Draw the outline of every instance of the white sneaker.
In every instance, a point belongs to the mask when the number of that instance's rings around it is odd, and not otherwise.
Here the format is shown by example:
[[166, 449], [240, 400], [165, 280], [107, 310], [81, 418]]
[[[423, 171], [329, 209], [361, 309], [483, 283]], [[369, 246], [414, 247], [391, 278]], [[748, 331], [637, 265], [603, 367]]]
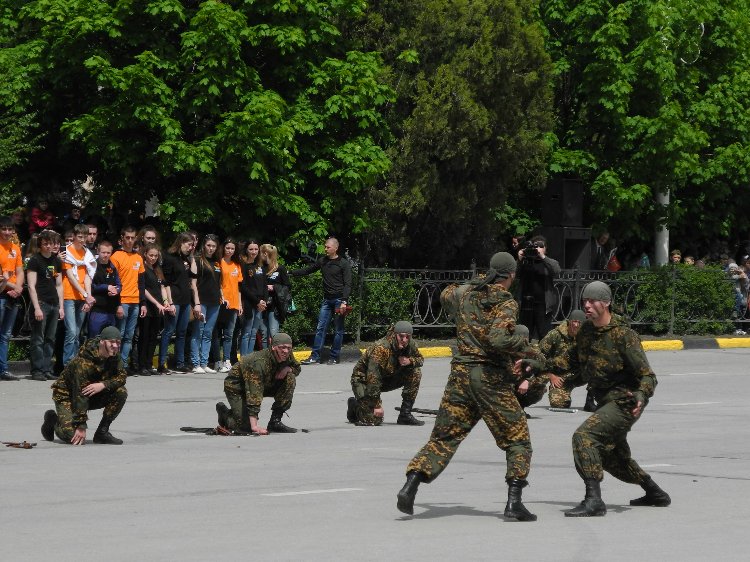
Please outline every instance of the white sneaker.
[[228, 365], [229, 361], [223, 361], [219, 363], [218, 373], [219, 372], [227, 372], [231, 369]]
[[203, 367], [197, 366], [193, 368], [192, 373], [197, 374], [203, 374], [206, 372]]
[[203, 368], [206, 373], [212, 373], [212, 374], [217, 372], [216, 370], [208, 366], [203, 367]]
[[226, 360], [225, 363], [226, 370], [227, 372], [231, 371], [232, 367], [232, 364], [230, 360]]

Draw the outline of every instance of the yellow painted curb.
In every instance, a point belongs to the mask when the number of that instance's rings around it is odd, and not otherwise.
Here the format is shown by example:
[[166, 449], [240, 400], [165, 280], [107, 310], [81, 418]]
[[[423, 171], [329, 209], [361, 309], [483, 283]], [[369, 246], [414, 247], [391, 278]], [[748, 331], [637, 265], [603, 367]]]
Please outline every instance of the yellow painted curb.
[[453, 353], [451, 347], [427, 347], [419, 349], [424, 358], [427, 358], [452, 357]]
[[750, 338], [716, 338], [716, 341], [720, 349], [721, 348], [750, 348]]
[[301, 361], [307, 359], [311, 354], [311, 350], [306, 350], [308, 351], [296, 351], [293, 353], [295, 358], [297, 361]]
[[681, 340], [653, 340], [651, 341], [642, 341], [642, 344], [645, 351], [653, 351], [676, 350], [681, 350], [685, 347]]

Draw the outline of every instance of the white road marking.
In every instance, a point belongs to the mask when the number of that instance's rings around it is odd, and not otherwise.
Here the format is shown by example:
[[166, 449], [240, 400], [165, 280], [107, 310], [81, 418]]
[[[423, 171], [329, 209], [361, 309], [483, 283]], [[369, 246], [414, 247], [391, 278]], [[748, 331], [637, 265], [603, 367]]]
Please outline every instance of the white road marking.
[[684, 406], [705, 405], [719, 404], [722, 402], [694, 402], [692, 403], [669, 403], [663, 404], [661, 405], [668, 406]]
[[309, 391], [295, 392], [295, 394], [321, 394], [325, 395], [330, 394], [330, 395], [343, 393], [343, 391], [337, 390], [333, 390], [331, 391]]
[[716, 375], [721, 373], [715, 372], [695, 372], [693, 373], [669, 373], [665, 376], [685, 376], [704, 375]]
[[657, 464], [639, 465], [643, 468], [647, 468], [666, 467], [671, 467], [675, 465], [663, 463], [665, 464]]
[[279, 497], [301, 495], [321, 494], [332, 493], [350, 492], [357, 491], [362, 491], [365, 489], [359, 488], [343, 488], [341, 489], [330, 489], [312, 490], [292, 492], [276, 493], [261, 494], [262, 496], [273, 497]]

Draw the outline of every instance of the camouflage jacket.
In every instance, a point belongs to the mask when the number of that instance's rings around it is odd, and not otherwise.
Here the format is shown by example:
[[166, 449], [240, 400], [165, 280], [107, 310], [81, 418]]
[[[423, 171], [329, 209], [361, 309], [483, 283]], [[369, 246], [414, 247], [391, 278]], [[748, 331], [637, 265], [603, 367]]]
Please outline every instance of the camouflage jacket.
[[568, 333], [568, 320], [560, 324], [554, 329], [548, 332], [539, 343], [539, 348], [543, 355], [550, 360], [556, 359], [558, 362], [558, 370], [562, 369], [563, 376], [570, 377], [570, 368], [568, 361], [571, 348], [575, 346], [575, 339]]
[[648, 362], [639, 337], [619, 315], [613, 314], [610, 323], [606, 326], [596, 328], [591, 321], [584, 322], [576, 338], [576, 345], [570, 347], [566, 355], [552, 358], [548, 363], [552, 371], [560, 375], [571, 370], [574, 374], [570, 380], [577, 385], [586, 384], [602, 398], [608, 401], [626, 396], [629, 391], [642, 391], [647, 398], [652, 397], [658, 381]]
[[276, 373], [285, 366], [291, 367], [291, 372], [288, 376], [298, 376], [301, 371], [301, 366], [292, 353], [285, 362], [279, 363], [276, 359], [271, 348], [267, 348], [247, 355], [234, 365], [225, 379], [225, 387], [229, 386], [238, 390], [243, 388], [245, 395], [244, 399], [248, 409], [248, 414], [254, 417], [258, 416], [265, 389], [269, 389], [278, 382], [275, 377]]
[[515, 379], [512, 375], [513, 353], [533, 353], [523, 337], [514, 334], [518, 309], [518, 305], [511, 294], [499, 284], [490, 284], [478, 291], [470, 290], [482, 280], [477, 279], [466, 285], [459, 286], [453, 285], [446, 288], [441, 295], [441, 301], [448, 315], [456, 320], [458, 353], [454, 357], [454, 362], [483, 365], [508, 380]]
[[[365, 396], [379, 397], [382, 384], [384, 378], [394, 376], [400, 371], [408, 369], [420, 368], [424, 363], [424, 359], [415, 342], [411, 339], [408, 346], [402, 350], [398, 349], [395, 335], [391, 327], [386, 335], [364, 351], [354, 368], [352, 375], [352, 382], [358, 382], [365, 388]], [[411, 364], [403, 367], [398, 363], [401, 356], [411, 358]]]
[[113, 357], [103, 358], [99, 357], [99, 349], [100, 339], [96, 337], [89, 340], [82, 346], [77, 356], [72, 359], [64, 369], [59, 377], [52, 385], [53, 393], [53, 398], [56, 402], [69, 400], [71, 405], [73, 427], [87, 429], [89, 397], [83, 395], [81, 391], [86, 386], [92, 383], [100, 382], [104, 383], [106, 391], [113, 391], [125, 385], [127, 374], [121, 365], [122, 361], [119, 354]]

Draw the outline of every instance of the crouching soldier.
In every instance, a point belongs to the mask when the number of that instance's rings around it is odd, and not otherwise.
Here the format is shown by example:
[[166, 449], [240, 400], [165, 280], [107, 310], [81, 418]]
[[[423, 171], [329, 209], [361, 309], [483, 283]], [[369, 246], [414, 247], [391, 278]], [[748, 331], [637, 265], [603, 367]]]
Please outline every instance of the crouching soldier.
[[56, 410], [47, 410], [41, 430], [44, 439], [53, 441], [55, 435], [66, 443], [81, 445], [85, 444], [88, 417], [87, 411], [104, 408], [103, 416], [93, 438], [93, 443], [119, 445], [124, 442], [110, 434], [110, 426], [120, 413], [127, 399], [126, 380], [126, 371], [121, 367], [120, 353], [121, 335], [118, 329], [110, 326], [103, 329], [99, 336], [88, 340], [81, 348], [78, 354], [67, 365], [52, 387]]
[[[549, 381], [549, 374], [535, 373], [529, 369], [524, 373], [515, 390], [515, 395], [521, 407], [524, 409], [540, 401], [547, 391], [547, 384]], [[540, 365], [544, 365], [545, 361], [545, 357], [539, 350], [537, 345], [529, 343], [529, 331], [528, 327], [522, 324], [515, 325], [514, 335], [520, 336], [527, 347], [527, 351], [524, 353], [513, 354], [514, 359], [529, 359], [533, 360]], [[530, 417], [528, 413], [525, 413], [526, 417]]]
[[[281, 332], [274, 335], [272, 347], [243, 356], [241, 360], [233, 366], [224, 383], [224, 390], [229, 403], [229, 408], [222, 402], [216, 403], [219, 425], [231, 431], [247, 431], [260, 435], [271, 433], [293, 433], [298, 430], [285, 425], [281, 420], [283, 413], [290, 409], [296, 384], [296, 378], [300, 373], [301, 367], [292, 353], [293, 346], [291, 336]], [[272, 414], [266, 429], [258, 425], [258, 417], [263, 397], [273, 397]]]
[[[564, 358], [576, 344], [576, 337], [582, 324], [586, 319], [585, 313], [580, 310], [573, 310], [569, 318], [547, 334], [539, 343], [540, 350], [547, 358]], [[575, 386], [572, 381], [576, 379], [573, 373], [568, 372], [560, 377], [550, 373], [549, 403], [552, 408], [571, 408], [571, 393]], [[593, 411], [593, 395], [589, 393], [586, 399], [585, 411]]]
[[412, 340], [413, 328], [408, 321], [398, 321], [386, 334], [384, 338], [376, 342], [364, 352], [355, 366], [351, 377], [351, 381], [354, 397], [348, 399], [347, 420], [361, 426], [381, 425], [384, 413], [381, 400], [381, 393], [403, 388], [401, 409], [397, 420], [397, 424], [421, 426], [424, 422], [416, 419], [411, 412], [418, 392], [421, 379], [421, 368], [425, 360]]

